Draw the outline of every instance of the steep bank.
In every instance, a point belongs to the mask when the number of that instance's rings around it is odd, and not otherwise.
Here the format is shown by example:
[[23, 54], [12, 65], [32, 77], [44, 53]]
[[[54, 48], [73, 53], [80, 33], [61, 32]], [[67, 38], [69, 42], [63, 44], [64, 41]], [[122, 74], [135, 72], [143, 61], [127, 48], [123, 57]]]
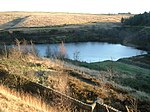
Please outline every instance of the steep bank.
[[0, 43], [12, 44], [16, 38], [20, 40], [22, 40], [24, 39], [28, 41], [32, 40], [34, 44], [43, 43], [41, 44], [48, 43], [60, 43], [61, 41], [66, 42], [89, 42], [89, 41], [93, 42], [93, 41], [97, 42], [101, 42], [118, 43], [129, 46], [133, 46], [140, 49], [150, 50], [150, 29], [149, 27], [139, 26], [140, 27], [123, 26], [122, 27], [120, 23], [90, 23], [92, 24], [76, 25], [54, 26], [52, 27], [43, 27], [19, 28], [14, 28], [6, 30], [1, 30], [0, 33]]

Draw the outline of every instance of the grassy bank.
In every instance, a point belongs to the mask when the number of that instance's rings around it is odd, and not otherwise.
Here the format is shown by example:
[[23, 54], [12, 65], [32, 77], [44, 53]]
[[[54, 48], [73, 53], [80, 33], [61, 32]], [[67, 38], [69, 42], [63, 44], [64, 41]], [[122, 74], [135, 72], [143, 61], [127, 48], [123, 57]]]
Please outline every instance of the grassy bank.
[[115, 62], [116, 61], [111, 61], [97, 62], [93, 63], [79, 62], [73, 62], [75, 61], [71, 62], [77, 64], [80, 66], [81, 66], [95, 70], [102, 71], [107, 71], [109, 75], [110, 74], [109, 78], [117, 83], [122, 84], [120, 85], [128, 86], [137, 90], [144, 91], [150, 94], [150, 65], [149, 67], [150, 61], [150, 55], [148, 54], [145, 55], [137, 56], [134, 57], [121, 59]]

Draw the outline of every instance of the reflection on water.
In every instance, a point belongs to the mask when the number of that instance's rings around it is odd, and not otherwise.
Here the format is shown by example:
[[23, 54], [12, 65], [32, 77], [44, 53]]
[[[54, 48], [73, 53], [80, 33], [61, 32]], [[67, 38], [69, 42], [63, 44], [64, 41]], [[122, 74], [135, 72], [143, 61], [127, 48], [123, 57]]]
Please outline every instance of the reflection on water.
[[[75, 59], [75, 54], [78, 53], [78, 59], [81, 61], [91, 62], [95, 62], [107, 60], [113, 60], [115, 61], [121, 58], [128, 57], [136, 56], [137, 55], [146, 54], [146, 52], [141, 50], [139, 50], [135, 48], [124, 46], [120, 44], [113, 44], [98, 42], [86, 42], [82, 43], [66, 43], [65, 46], [67, 54], [69, 59]], [[59, 44], [37, 44], [39, 45], [35, 45], [39, 52], [39, 55], [42, 56], [46, 56], [46, 51], [48, 45], [52, 52], [54, 52], [59, 49]]]

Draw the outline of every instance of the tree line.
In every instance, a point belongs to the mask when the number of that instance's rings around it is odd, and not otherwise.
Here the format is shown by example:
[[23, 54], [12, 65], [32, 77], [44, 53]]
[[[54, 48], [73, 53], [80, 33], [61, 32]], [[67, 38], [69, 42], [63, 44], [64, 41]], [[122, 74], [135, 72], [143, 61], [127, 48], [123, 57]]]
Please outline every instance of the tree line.
[[150, 12], [145, 12], [142, 14], [134, 15], [133, 17], [127, 18], [122, 18], [121, 21], [124, 25], [137, 26], [150, 26]]

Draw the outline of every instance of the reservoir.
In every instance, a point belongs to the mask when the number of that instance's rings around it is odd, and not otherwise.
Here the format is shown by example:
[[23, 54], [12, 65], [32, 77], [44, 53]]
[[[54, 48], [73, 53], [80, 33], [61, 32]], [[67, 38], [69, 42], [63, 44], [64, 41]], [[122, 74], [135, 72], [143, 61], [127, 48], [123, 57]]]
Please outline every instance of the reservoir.
[[[76, 59], [78, 59], [80, 61], [85, 61], [90, 63], [91, 62], [95, 62], [109, 60], [113, 60], [115, 61], [121, 58], [136, 56], [139, 55], [148, 53], [145, 51], [141, 50], [131, 47], [124, 46], [120, 44], [113, 44], [101, 42], [83, 42], [81, 43], [64, 43], [65, 53], [66, 51], [67, 58], [75, 60]], [[36, 44], [35, 46], [37, 49], [39, 53], [39, 55], [43, 57], [47, 55], [47, 49], [50, 49], [51, 54], [52, 53], [57, 53], [55, 52], [59, 51], [61, 45], [59, 44]]]

